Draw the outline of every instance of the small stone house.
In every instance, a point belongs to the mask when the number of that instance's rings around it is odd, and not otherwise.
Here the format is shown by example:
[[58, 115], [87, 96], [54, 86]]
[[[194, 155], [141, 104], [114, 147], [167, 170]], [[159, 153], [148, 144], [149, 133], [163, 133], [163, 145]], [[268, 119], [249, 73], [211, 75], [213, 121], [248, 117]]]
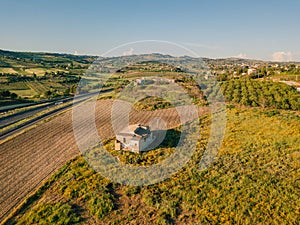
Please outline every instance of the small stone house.
[[154, 138], [149, 126], [143, 126], [140, 124], [133, 124], [135, 125], [130, 125], [129, 127], [122, 130], [116, 135], [115, 148], [117, 150], [126, 150], [138, 153], [140, 152], [147, 151], [147, 147], [153, 142]]

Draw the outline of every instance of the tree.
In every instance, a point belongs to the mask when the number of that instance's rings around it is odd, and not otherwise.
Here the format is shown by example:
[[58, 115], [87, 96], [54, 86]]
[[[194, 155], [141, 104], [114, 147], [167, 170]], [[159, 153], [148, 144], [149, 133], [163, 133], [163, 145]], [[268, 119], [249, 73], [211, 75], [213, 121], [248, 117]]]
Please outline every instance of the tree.
[[240, 89], [234, 89], [232, 97], [233, 97], [232, 101], [238, 103], [240, 103], [241, 96]]
[[63, 94], [64, 96], [68, 96], [70, 93], [70, 88], [69, 87], [65, 89]]
[[19, 96], [15, 93], [11, 93], [10, 97], [13, 99], [15, 99]]
[[0, 92], [0, 96], [5, 98], [10, 97], [11, 93], [9, 92], [11, 91], [5, 90]]
[[52, 94], [53, 93], [49, 90], [48, 90], [44, 92], [44, 96], [47, 98], [50, 98]]

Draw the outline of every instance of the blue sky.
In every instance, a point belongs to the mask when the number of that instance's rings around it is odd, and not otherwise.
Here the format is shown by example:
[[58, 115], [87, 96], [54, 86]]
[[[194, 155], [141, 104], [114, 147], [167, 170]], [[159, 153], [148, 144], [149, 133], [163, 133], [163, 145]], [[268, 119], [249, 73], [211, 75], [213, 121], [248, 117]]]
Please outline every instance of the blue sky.
[[[101, 55], [113, 48], [126, 43], [145, 40], [160, 40], [173, 42], [185, 46], [201, 56], [213, 58], [228, 57], [243, 57], [268, 60], [295, 60], [300, 61], [300, 31], [299, 27], [300, 19], [300, 0], [274, 0], [270, 1], [264, 0], [259, 1], [255, 0], [248, 1], [240, 0], [208, 0], [204, 1], [182, 0], [150, 0], [112, 0], [103, 1], [81, 0], [0, 0], [0, 22], [1, 30], [0, 37], [1, 49], [24, 51], [41, 51]], [[144, 51], [160, 51], [160, 46], [151, 47], [148, 43], [140, 43], [139, 46], [127, 45], [116, 54], [120, 54], [127, 49], [128, 53], [139, 53]], [[185, 53], [178, 48], [173, 48], [171, 54], [180, 55]], [[168, 50], [162, 49], [162, 53]]]

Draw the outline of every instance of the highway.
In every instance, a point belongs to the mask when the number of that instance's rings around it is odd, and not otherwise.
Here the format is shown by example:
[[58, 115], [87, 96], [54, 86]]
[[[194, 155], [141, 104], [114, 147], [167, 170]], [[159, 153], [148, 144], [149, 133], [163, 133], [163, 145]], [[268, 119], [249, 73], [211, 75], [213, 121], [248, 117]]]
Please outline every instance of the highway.
[[[26, 119], [29, 119], [22, 123], [4, 131], [0, 132], [0, 141], [8, 137], [21, 131], [26, 128], [35, 124], [36, 123], [52, 116], [76, 105], [100, 94], [110, 92], [114, 89], [108, 89], [100, 92], [100, 93], [96, 92], [85, 94], [79, 95], [75, 98], [71, 97], [71, 98], [57, 100], [54, 102], [50, 102], [37, 107], [19, 112], [2, 118], [0, 118], [0, 129], [5, 128], [5, 127], [19, 122]], [[48, 111], [41, 115], [31, 119], [27, 118], [33, 117], [33, 116], [46, 110]], [[61, 105], [61, 108], [56, 106]]]

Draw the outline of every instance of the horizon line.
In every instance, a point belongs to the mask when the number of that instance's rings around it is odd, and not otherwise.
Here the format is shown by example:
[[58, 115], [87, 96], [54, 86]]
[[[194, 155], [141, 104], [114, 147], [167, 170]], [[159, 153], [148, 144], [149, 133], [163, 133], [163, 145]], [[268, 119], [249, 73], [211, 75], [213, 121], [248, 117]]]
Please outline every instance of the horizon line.
[[270, 63], [300, 63], [300, 61], [276, 61], [259, 59], [251, 58], [242, 58], [234, 56], [222, 57], [215, 57], [217, 58], [202, 56], [197, 57], [186, 55], [178, 55], [178, 56], [156, 52], [140, 54], [122, 55], [108, 56], [104, 57], [100, 55], [86, 53], [82, 54], [79, 54], [67, 52], [62, 52], [56, 51], [58, 52], [44, 51], [19, 50], [9, 49], [4, 49], [0, 48], [0, 51], [9, 52], [24, 53], [43, 54], [52, 54], [69, 55], [81, 57], [88, 56], [93, 57], [104, 58], [123, 57], [130, 56], [149, 55], [154, 54], [167, 55], [173, 57], [188, 57], [196, 59], [199, 58], [203, 59], [218, 60], [234, 59], [238, 60], [253, 61], [258, 61]]

